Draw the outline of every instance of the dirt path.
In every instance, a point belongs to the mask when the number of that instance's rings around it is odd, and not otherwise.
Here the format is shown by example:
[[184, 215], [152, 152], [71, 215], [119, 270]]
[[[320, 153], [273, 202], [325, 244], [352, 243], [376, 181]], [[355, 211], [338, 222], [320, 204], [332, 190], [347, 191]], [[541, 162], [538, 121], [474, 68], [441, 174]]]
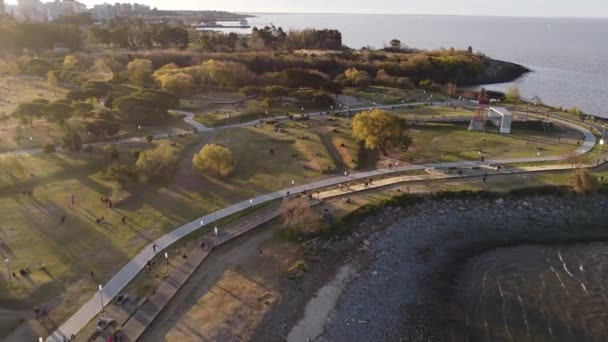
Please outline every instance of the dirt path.
[[319, 290], [316, 296], [311, 299], [307, 304], [305, 308], [304, 316], [291, 330], [287, 338], [287, 342], [305, 342], [315, 339], [323, 333], [325, 324], [339, 297], [346, 286], [356, 275], [356, 266], [348, 264], [341, 268], [337, 275], [326, 285]]

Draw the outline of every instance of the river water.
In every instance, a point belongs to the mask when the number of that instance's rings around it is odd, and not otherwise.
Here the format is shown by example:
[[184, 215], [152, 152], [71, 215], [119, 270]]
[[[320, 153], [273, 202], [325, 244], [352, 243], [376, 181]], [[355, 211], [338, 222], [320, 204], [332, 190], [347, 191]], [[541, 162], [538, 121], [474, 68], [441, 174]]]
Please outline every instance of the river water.
[[[538, 18], [447, 16], [336, 14], [255, 14], [256, 18], [249, 18], [251, 26], [263, 26], [272, 24], [288, 29], [321, 28], [339, 29], [342, 33], [345, 45], [355, 48], [366, 46], [381, 48], [395, 37], [408, 46], [425, 49], [446, 48], [452, 47], [462, 49], [472, 46], [475, 51], [480, 51], [492, 57], [525, 65], [534, 71], [515, 82], [524, 97], [531, 98], [538, 95], [544, 103], [570, 108], [578, 107], [589, 113], [608, 117], [608, 45], [605, 40], [608, 35], [608, 19]], [[487, 86], [494, 90], [505, 90], [509, 84]]]

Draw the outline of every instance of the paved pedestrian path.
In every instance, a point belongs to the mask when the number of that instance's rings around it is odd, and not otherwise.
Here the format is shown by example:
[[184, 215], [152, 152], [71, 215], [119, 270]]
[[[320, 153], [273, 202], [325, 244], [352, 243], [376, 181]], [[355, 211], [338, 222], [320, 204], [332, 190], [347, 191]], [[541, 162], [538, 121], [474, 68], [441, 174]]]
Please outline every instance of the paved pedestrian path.
[[[433, 163], [418, 165], [407, 165], [394, 167], [390, 169], [381, 169], [344, 175], [310, 183], [266, 194], [237, 203], [212, 213], [202, 216], [195, 220], [183, 225], [161, 237], [141, 251], [103, 286], [102, 293], [106, 304], [121, 292], [137, 274], [145, 268], [147, 262], [181, 239], [202, 228], [207, 227], [224, 218], [256, 205], [279, 199], [285, 196], [288, 191], [292, 194], [334, 187], [341, 183], [359, 181], [371, 178], [382, 178], [392, 174], [396, 174], [407, 171], [422, 170], [429, 168], [465, 168], [480, 167], [481, 163], [474, 161], [466, 161], [462, 162], [442, 163]], [[88, 301], [56, 331], [46, 341], [57, 342], [62, 341], [71, 334], [75, 334], [100, 312], [99, 294], [96, 294]], [[572, 123], [560, 120], [556, 120], [581, 132], [585, 137], [584, 143], [577, 149], [576, 154], [582, 154], [589, 152], [595, 144], [595, 136], [587, 129]], [[554, 157], [542, 157], [520, 158], [497, 160], [486, 160], [484, 165], [538, 162], [563, 160], [567, 156], [556, 156]], [[391, 108], [397, 106], [376, 106], [376, 108]], [[557, 165], [555, 169], [563, 169], [565, 165]], [[151, 248], [154, 244], [160, 247], [155, 249]], [[322, 111], [311, 114], [320, 115]], [[553, 170], [549, 166], [544, 170]], [[444, 178], [449, 178], [447, 174]]]

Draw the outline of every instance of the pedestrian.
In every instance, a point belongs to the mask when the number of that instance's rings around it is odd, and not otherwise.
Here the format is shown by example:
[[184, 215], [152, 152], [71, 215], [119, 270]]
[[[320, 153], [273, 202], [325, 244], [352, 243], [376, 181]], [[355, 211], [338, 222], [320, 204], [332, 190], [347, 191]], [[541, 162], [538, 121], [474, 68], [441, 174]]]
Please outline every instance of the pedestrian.
[[350, 188], [350, 182], [347, 182], [346, 185], [347, 190], [351, 189]]
[[90, 270], [90, 275], [93, 281], [94, 279], [95, 281], [95, 274], [93, 270]]
[[112, 201], [110, 198], [108, 201], [108, 207], [111, 208], [112, 208]]
[[373, 179], [371, 176], [369, 179], [369, 183], [370, 185], [373, 184]]
[[123, 215], [121, 220], [123, 224], [126, 224], [126, 220], [127, 220], [126, 216]]
[[287, 197], [291, 196], [290, 195], [290, 191], [287, 191], [286, 194]]
[[204, 241], [201, 241], [200, 245], [203, 250], [205, 249], [205, 245]]
[[392, 165], [393, 167], [392, 163], [390, 163], [388, 164], [389, 170], [390, 172], [392, 169]]
[[343, 185], [341, 182], [339, 185], [339, 190], [343, 190]]
[[60, 223], [64, 224], [63, 223], [65, 222], [66, 217], [67, 216], [63, 215], [60, 217]]
[[75, 197], [72, 193], [71, 198], [71, 208], [74, 208], [75, 204]]
[[263, 251], [261, 248], [259, 251], [259, 255], [262, 255]]
[[485, 157], [483, 156], [481, 156], [481, 162], [483, 163], [485, 161]]
[[152, 248], [153, 248], [153, 252], [156, 253], [156, 250], [158, 246], [156, 243], [153, 243]]
[[483, 177], [483, 183], [486, 183], [487, 177], [487, 173], [485, 173]]
[[38, 306], [36, 306], [34, 307], [34, 311], [36, 318], [37, 319], [38, 319], [40, 315], [40, 310]]

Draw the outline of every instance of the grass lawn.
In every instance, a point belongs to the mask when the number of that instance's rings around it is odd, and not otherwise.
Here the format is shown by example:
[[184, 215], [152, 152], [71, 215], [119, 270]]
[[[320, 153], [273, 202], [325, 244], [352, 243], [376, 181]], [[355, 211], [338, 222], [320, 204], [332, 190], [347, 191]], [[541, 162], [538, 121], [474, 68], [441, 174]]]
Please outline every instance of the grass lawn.
[[235, 104], [225, 104], [211, 105], [206, 108], [196, 111], [197, 114], [195, 119], [202, 124], [209, 127], [216, 127], [236, 124], [253, 121], [261, 118], [268, 119], [277, 116], [285, 116], [289, 114], [297, 114], [302, 113], [302, 106], [305, 112], [324, 110], [329, 111], [329, 108], [317, 108], [309, 103], [296, 102], [285, 101], [281, 102], [277, 101], [270, 108], [266, 108], [262, 102], [257, 100], [248, 100], [241, 103]]
[[472, 118], [474, 115], [474, 111], [461, 107], [451, 108], [436, 106], [421, 106], [423, 107], [410, 108], [399, 108], [393, 111], [396, 114], [409, 120], [421, 119], [434, 118], [440, 118], [459, 117]]
[[[374, 86], [363, 88], [344, 88], [344, 94], [365, 100], [370, 103], [374, 102], [379, 105], [401, 104], [403, 99], [406, 102], [425, 101], [430, 94], [418, 89], [406, 90], [395, 88]], [[438, 93], [433, 93], [433, 100], [441, 100], [445, 99], [445, 95]]]
[[[538, 152], [543, 156], [563, 155], [574, 151], [577, 147], [576, 143], [580, 136], [580, 132], [564, 128], [556, 129], [550, 133], [537, 132], [518, 129], [509, 134], [470, 132], [465, 125], [442, 123], [410, 126], [409, 134], [412, 138], [413, 142], [408, 151], [399, 155], [400, 159], [418, 163], [441, 161], [451, 162], [465, 160], [479, 160], [479, 152], [481, 148], [486, 159], [523, 158], [536, 157]], [[554, 140], [558, 136], [562, 137], [559, 143]]]

